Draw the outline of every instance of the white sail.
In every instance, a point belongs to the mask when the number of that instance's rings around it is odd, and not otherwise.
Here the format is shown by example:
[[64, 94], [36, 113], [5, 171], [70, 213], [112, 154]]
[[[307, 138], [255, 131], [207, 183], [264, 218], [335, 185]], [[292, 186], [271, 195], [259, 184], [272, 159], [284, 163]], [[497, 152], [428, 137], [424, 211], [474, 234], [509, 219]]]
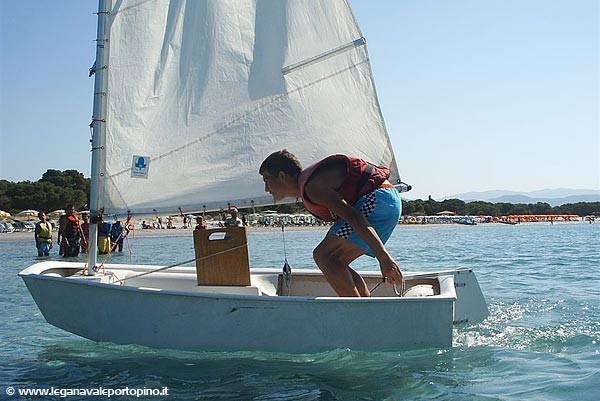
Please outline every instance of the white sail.
[[106, 132], [100, 162], [99, 206], [107, 213], [164, 211], [189, 210], [248, 205], [253, 201], [257, 205], [270, 202], [257, 168], [271, 152], [285, 148], [297, 155], [305, 166], [331, 153], [347, 153], [359, 156], [373, 163], [390, 166], [393, 180], [398, 179], [396, 163], [378, 103], [364, 39], [347, 2], [343, 0], [123, 0], [113, 2], [108, 19], [109, 43], [107, 47]]

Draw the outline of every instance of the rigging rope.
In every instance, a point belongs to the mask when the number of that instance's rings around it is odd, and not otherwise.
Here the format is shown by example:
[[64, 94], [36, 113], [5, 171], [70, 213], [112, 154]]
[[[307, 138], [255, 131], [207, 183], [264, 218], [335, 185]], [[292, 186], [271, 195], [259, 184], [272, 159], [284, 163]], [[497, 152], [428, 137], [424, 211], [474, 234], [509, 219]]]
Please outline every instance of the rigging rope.
[[291, 274], [292, 276], [291, 268], [288, 262], [287, 257], [286, 244], [285, 239], [285, 235], [284, 230], [285, 224], [282, 220], [281, 224], [283, 245], [284, 257], [283, 275], [287, 290], [287, 295], [289, 296], [291, 288]]
[[[406, 292], [405, 287], [405, 280], [402, 280], [402, 283], [400, 291], [398, 291], [397, 286], [394, 282], [393, 287], [395, 294], [399, 297], [403, 297]], [[371, 289], [369, 291], [371, 297], [372, 293], [382, 284], [386, 282], [386, 277], [382, 277], [384, 278], [379, 282]]]
[[231, 248], [202, 257], [192, 259], [179, 263], [159, 268], [154, 270], [129, 277], [119, 280], [124, 283], [125, 281], [151, 274], [169, 269], [175, 267], [181, 266], [195, 261], [201, 261], [222, 254], [242, 248], [246, 247], [248, 244], [244, 244]]

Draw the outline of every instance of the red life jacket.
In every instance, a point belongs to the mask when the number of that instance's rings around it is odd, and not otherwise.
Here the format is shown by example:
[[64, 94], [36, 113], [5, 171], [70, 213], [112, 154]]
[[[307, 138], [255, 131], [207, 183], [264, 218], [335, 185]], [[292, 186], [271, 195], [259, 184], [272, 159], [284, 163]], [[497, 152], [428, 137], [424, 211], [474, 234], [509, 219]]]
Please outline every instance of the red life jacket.
[[334, 221], [339, 218], [330, 210], [326, 207], [318, 204], [312, 203], [305, 193], [305, 186], [312, 174], [321, 167], [334, 164], [346, 164], [346, 179], [337, 191], [344, 199], [348, 203], [352, 205], [362, 196], [375, 190], [390, 176], [390, 170], [386, 167], [373, 165], [357, 157], [341, 154], [335, 154], [327, 157], [303, 170], [300, 174], [299, 179], [300, 192], [304, 205], [309, 212], [325, 221]]
[[68, 238], [79, 237], [80, 229], [80, 223], [78, 218], [74, 215], [67, 215], [66, 218], [67, 220], [65, 226], [65, 236]]

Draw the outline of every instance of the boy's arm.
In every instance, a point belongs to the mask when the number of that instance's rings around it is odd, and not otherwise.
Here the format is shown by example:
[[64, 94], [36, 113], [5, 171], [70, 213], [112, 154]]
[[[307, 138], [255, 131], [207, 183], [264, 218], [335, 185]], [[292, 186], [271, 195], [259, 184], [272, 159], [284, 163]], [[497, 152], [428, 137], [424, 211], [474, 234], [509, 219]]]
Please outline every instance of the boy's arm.
[[312, 202], [326, 207], [338, 216], [348, 222], [354, 230], [365, 242], [373, 252], [379, 263], [382, 275], [387, 278], [390, 283], [402, 284], [402, 275], [399, 266], [391, 256], [380, 239], [375, 230], [360, 211], [347, 203], [342, 197], [330, 184], [327, 179], [321, 180], [318, 175], [309, 181], [305, 188], [305, 193]]

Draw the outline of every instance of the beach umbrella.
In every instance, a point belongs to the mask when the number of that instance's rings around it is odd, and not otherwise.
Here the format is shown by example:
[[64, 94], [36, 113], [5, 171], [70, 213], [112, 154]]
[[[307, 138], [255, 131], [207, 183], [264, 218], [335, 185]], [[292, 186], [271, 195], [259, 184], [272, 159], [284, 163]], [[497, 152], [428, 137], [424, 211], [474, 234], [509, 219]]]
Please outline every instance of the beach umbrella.
[[11, 217], [11, 214], [7, 212], [0, 210], [0, 218], [4, 218]]
[[446, 211], [441, 211], [435, 214], [445, 216], [450, 216], [455, 215], [455, 212], [444, 210]]
[[30, 210], [24, 210], [20, 212], [15, 215], [16, 218], [23, 219], [32, 220], [33, 218], [37, 218], [38, 212], [39, 211], [28, 209]]
[[50, 213], [47, 214], [48, 217], [52, 219], [57, 219], [61, 216], [66, 214], [65, 210], [61, 209], [50, 212]]

